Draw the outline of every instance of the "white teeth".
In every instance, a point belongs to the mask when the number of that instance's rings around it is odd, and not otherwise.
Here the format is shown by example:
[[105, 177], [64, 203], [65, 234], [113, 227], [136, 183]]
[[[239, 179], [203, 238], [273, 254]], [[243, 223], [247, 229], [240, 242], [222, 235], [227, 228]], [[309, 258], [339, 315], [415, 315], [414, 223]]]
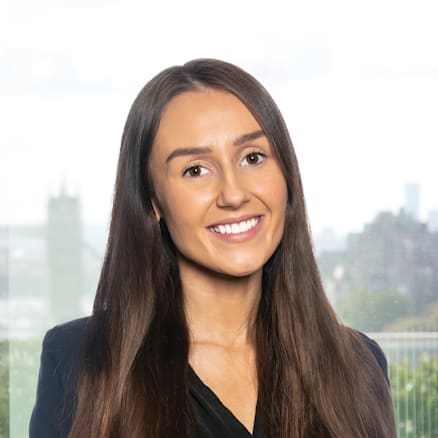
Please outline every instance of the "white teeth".
[[240, 232], [244, 232], [248, 230], [248, 226], [246, 222], [241, 222], [239, 225]]
[[211, 227], [212, 231], [222, 234], [237, 234], [248, 231], [257, 225], [261, 218], [252, 218], [252, 219], [238, 223], [228, 224]]

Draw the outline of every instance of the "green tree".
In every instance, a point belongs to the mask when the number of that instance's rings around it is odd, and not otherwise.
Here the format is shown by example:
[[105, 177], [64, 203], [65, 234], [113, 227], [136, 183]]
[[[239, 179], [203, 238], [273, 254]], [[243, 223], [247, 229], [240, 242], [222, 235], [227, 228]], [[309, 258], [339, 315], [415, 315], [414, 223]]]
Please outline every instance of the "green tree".
[[398, 319], [384, 326], [384, 330], [387, 331], [438, 331], [438, 303], [434, 303], [431, 307], [427, 313], [423, 316], [419, 317], [407, 317]]
[[382, 331], [384, 326], [390, 322], [408, 315], [409, 309], [409, 303], [406, 297], [396, 292], [382, 292], [364, 290], [353, 292], [339, 305], [339, 314], [344, 323], [363, 331], [370, 332]]
[[4, 341], [0, 343], [0, 438], [9, 438], [9, 372], [8, 361], [9, 363], [8, 354], [8, 342]]
[[390, 366], [390, 376], [392, 392], [398, 428], [398, 434], [399, 438], [438, 438], [438, 358], [425, 354], [421, 356], [419, 363], [415, 364], [401, 363]]
[[36, 339], [27, 339], [23, 340], [15, 339], [11, 339], [9, 343], [10, 371], [9, 369], [10, 403], [10, 427], [13, 432], [14, 437], [23, 437], [28, 436], [28, 426], [33, 406], [35, 402], [36, 388], [38, 375], [40, 351], [41, 351], [41, 341]]

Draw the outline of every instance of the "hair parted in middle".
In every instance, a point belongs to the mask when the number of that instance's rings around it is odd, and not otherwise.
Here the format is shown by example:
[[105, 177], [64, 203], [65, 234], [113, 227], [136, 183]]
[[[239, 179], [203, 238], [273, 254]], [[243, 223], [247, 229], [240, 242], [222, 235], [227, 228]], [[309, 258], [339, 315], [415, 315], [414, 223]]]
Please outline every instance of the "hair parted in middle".
[[157, 222], [151, 201], [156, 201], [149, 166], [149, 159], [163, 111], [168, 103], [179, 94], [211, 89], [231, 93], [243, 103], [256, 119], [272, 146], [285, 177], [288, 193], [284, 232], [280, 244], [263, 268], [262, 294], [256, 319], [256, 345], [259, 405], [266, 437], [287, 438], [329, 437], [341, 438], [396, 437], [389, 389], [383, 372], [360, 335], [340, 323], [324, 292], [313, 251], [298, 163], [286, 125], [276, 104], [262, 85], [248, 73], [229, 63], [211, 59], [199, 59], [163, 71], [149, 81], [136, 98], [129, 113], [122, 138], [108, 242], [92, 315], [88, 323], [84, 365], [81, 369], [77, 408], [70, 438], [129, 436], [159, 438], [187, 437], [188, 430], [196, 428], [196, 420], [188, 394], [188, 368], [189, 338], [175, 248], [164, 221]]

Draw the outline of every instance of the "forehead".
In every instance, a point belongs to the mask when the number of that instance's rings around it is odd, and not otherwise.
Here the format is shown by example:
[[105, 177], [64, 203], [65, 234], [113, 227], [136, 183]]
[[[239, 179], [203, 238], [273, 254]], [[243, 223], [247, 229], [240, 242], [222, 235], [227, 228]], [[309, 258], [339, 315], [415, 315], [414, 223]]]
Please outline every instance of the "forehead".
[[158, 130], [155, 138], [154, 145], [166, 149], [177, 146], [212, 146], [218, 142], [223, 142], [242, 134], [262, 129], [259, 124], [245, 105], [233, 94], [226, 92], [208, 89], [204, 90], [184, 93], [175, 97], [167, 104], [162, 113]]

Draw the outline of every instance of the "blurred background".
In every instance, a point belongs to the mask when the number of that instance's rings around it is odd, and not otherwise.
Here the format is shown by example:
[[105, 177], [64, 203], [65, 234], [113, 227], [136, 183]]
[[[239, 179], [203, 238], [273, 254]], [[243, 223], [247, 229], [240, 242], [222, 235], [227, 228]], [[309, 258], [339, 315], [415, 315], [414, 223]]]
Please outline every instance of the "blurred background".
[[316, 252], [327, 294], [344, 322], [369, 334], [380, 343], [387, 356], [400, 437], [438, 437], [438, 54], [437, 2], [433, 1], [245, 1], [115, 1], [2, 0], [0, 10], [0, 437], [25, 438], [34, 401], [42, 338], [47, 328], [90, 313], [105, 248], [120, 139], [129, 107], [142, 86], [161, 69], [198, 57], [215, 57], [238, 64], [260, 80], [276, 100], [286, 120], [299, 159]]

